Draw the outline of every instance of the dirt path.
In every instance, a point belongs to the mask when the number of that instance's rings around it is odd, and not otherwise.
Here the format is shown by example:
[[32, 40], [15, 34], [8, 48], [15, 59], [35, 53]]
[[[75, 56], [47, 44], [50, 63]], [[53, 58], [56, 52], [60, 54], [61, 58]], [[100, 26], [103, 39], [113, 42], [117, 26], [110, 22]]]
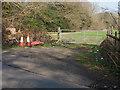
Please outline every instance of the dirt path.
[[[28, 72], [32, 73], [46, 77], [50, 79], [54, 79], [54, 80], [75, 85], [82, 86], [86, 87], [86, 88], [91, 84], [97, 79], [101, 78], [104, 75], [100, 71], [94, 70], [90, 68], [77, 63], [75, 56], [72, 54], [75, 52], [77, 52], [77, 50], [74, 50], [63, 47], [49, 47], [47, 48], [22, 48], [16, 49], [4, 50], [3, 53], [3, 63], [15, 68], [18, 68]], [[4, 75], [3, 77], [5, 78]]]

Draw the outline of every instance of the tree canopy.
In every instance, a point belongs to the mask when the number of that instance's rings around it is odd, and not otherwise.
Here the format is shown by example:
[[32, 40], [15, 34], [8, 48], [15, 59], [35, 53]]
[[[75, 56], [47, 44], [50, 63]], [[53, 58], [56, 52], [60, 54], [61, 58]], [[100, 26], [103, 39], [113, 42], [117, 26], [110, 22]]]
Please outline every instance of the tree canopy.
[[[111, 26], [115, 26], [113, 27], [116, 28], [116, 25], [114, 21], [108, 12], [98, 13], [96, 13], [97, 8], [98, 7], [93, 4], [88, 2], [84, 2], [64, 3], [66, 2], [62, 3], [55, 2], [54, 4], [50, 3], [36, 2], [32, 3], [14, 2], [2, 2], [2, 16], [3, 28], [10, 27], [14, 27], [18, 29], [25, 30], [43, 30], [52, 31], [56, 31], [58, 27], [61, 27], [63, 29], [92, 29], [96, 30], [107, 29], [111, 27]], [[115, 17], [115, 19], [117, 19], [116, 15], [114, 15]]]

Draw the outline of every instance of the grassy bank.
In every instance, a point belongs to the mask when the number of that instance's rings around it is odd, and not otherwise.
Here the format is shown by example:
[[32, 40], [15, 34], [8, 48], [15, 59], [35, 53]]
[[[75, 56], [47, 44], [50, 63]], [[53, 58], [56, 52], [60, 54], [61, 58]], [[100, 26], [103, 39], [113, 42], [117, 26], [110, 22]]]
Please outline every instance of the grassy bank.
[[95, 68], [99, 70], [103, 70], [109, 72], [110, 74], [111, 75], [120, 76], [120, 70], [118, 69], [113, 65], [113, 68], [112, 66], [111, 68], [109, 63], [101, 53], [101, 51], [98, 45], [81, 44], [63, 44], [66, 48], [70, 48], [77, 51], [72, 54], [76, 59], [79, 64], [81, 64], [91, 67]]

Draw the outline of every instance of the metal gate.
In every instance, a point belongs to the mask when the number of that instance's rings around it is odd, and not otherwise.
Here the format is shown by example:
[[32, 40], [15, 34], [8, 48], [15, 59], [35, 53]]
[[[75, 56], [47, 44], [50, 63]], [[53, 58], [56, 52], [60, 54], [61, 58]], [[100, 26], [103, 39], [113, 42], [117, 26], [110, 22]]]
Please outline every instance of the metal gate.
[[60, 29], [60, 33], [59, 37], [60, 35], [60, 40], [61, 42], [70, 43], [74, 43], [89, 44], [95, 44], [99, 45], [106, 37], [106, 35], [107, 31], [105, 30], [76, 30], [64, 29]]

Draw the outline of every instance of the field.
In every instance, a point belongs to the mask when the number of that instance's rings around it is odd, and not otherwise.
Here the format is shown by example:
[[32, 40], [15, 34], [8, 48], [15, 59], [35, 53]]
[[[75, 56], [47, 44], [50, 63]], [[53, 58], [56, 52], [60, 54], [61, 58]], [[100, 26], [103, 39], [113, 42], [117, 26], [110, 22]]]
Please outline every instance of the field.
[[[62, 40], [68, 41], [74, 43], [90, 44], [98, 44], [99, 45], [106, 37], [106, 35], [107, 31], [84, 31], [86, 32], [82, 31], [80, 32], [66, 32], [68, 33], [62, 32], [61, 38], [62, 36]], [[50, 34], [50, 35], [53, 39], [57, 39], [57, 33], [55, 34]]]

